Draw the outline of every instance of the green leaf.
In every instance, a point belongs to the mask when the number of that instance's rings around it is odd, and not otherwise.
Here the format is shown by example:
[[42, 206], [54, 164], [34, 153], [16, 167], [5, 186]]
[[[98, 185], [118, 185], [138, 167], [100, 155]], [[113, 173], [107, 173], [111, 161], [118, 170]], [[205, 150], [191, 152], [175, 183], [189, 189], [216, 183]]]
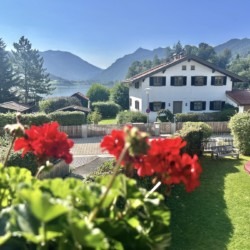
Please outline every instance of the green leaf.
[[25, 190], [21, 191], [21, 195], [27, 202], [27, 203], [33, 214], [36, 218], [43, 222], [48, 222], [68, 212], [69, 208], [65, 206], [65, 205], [61, 203], [63, 202], [59, 203], [60, 200], [58, 198], [57, 200], [53, 199], [52, 198], [49, 194], [45, 193], [38, 189], [34, 190]]

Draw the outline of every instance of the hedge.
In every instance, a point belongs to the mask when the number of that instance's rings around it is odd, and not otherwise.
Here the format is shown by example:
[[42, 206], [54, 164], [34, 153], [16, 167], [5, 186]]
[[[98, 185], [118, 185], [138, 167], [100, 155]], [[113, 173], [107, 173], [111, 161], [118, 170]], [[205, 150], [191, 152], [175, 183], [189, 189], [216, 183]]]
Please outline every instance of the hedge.
[[115, 118], [118, 113], [121, 109], [120, 105], [117, 104], [113, 102], [95, 102], [93, 103], [92, 104], [92, 109], [95, 110], [96, 110], [101, 114], [102, 118], [102, 119], [109, 118]]
[[144, 114], [140, 112], [134, 111], [123, 111], [119, 113], [118, 112], [117, 119], [118, 124], [135, 123], [146, 123], [147, 121], [147, 115]]
[[[22, 114], [20, 120], [22, 124], [27, 125], [41, 125], [41, 124], [53, 121], [58, 121], [59, 124], [63, 126], [63, 125], [67, 126], [72, 125], [79, 125], [86, 124], [86, 118], [85, 113], [77, 111], [71, 112], [69, 111], [65, 112], [61, 111], [59, 112], [55, 112], [47, 115], [44, 113], [24, 114]], [[12, 124], [16, 123], [16, 114], [14, 113], [0, 113], [0, 127], [2, 128], [7, 124]]]

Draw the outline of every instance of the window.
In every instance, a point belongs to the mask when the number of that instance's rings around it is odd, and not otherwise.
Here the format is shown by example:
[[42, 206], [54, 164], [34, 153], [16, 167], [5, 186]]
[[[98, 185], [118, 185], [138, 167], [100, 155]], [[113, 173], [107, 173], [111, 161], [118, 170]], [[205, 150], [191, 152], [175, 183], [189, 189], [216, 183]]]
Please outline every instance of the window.
[[197, 111], [207, 110], [206, 109], [206, 102], [204, 101], [192, 101], [194, 102], [190, 102], [190, 110]]
[[139, 89], [138, 88], [140, 87], [139, 82], [135, 82], [135, 88]]
[[191, 70], [195, 70], [195, 65], [191, 65]]
[[194, 86], [202, 86], [207, 85], [207, 77], [205, 76], [192, 76], [191, 81], [191, 85]]
[[136, 100], [135, 103], [135, 109], [139, 110], [139, 101]]
[[186, 65], [182, 65], [182, 70], [186, 70]]
[[162, 109], [165, 109], [165, 102], [150, 102], [149, 108], [150, 106], [150, 111], [156, 112]]
[[225, 103], [224, 101], [211, 101], [210, 104], [210, 110], [220, 110], [224, 107]]
[[132, 106], [132, 100], [133, 99], [129, 98], [129, 106]]
[[211, 83], [211, 85], [218, 86], [226, 85], [226, 80], [227, 80], [226, 76], [212, 76]]
[[166, 86], [166, 77], [150, 77], [150, 86]]
[[185, 86], [186, 84], [187, 77], [185, 76], [174, 76], [172, 77], [171, 78], [171, 86]]

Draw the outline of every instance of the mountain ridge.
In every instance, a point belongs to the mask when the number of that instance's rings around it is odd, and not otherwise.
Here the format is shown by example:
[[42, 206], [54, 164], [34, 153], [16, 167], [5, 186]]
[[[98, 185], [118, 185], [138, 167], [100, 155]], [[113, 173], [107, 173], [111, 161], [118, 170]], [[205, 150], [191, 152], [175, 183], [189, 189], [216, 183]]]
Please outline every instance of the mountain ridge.
[[[121, 81], [121, 80], [125, 79], [128, 69], [134, 61], [153, 60], [156, 55], [157, 55], [159, 59], [165, 58], [168, 56], [168, 52], [167, 47], [163, 48], [161, 47], [151, 50], [140, 47], [138, 49], [131, 53], [117, 59], [110, 66], [105, 69], [102, 69], [94, 65], [89, 63], [78, 56], [66, 51], [55, 50], [51, 50], [40, 52], [41, 55], [44, 59], [44, 67], [47, 68], [47, 72], [57, 77], [72, 81], [85, 81], [105, 83]], [[233, 56], [240, 55], [245, 55], [250, 53], [250, 38], [244, 38], [240, 39], [236, 38], [233, 38], [224, 43], [214, 46], [214, 48], [217, 53], [221, 53], [226, 48], [231, 50]]]

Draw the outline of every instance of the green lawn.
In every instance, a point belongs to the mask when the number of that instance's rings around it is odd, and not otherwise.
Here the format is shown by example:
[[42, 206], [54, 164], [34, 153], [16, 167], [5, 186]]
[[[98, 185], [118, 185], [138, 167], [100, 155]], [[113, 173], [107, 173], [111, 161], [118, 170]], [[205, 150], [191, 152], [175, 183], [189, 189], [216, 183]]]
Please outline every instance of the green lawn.
[[167, 202], [171, 210], [172, 217], [171, 222], [172, 243], [171, 250], [221, 250], [225, 249], [232, 250], [250, 250], [250, 175], [244, 169], [244, 163], [250, 159], [250, 157], [242, 157], [238, 160], [231, 158], [213, 160], [208, 157], [202, 157], [201, 162], [203, 169], [201, 180], [201, 186], [192, 193], [186, 193], [182, 187], [175, 187], [172, 191], [172, 193]]
[[101, 120], [98, 124], [102, 125], [117, 124], [117, 122], [115, 118], [111, 119], [105, 119]]

